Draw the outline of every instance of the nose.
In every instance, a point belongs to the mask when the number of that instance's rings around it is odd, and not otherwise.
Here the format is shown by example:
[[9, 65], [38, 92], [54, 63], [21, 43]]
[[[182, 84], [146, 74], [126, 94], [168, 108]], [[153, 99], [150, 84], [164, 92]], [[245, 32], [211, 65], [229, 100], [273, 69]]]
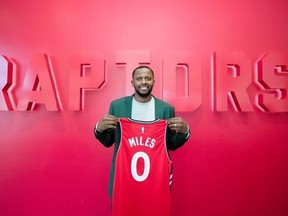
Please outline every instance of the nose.
[[141, 84], [146, 84], [147, 82], [147, 80], [146, 79], [142, 79], [141, 82]]

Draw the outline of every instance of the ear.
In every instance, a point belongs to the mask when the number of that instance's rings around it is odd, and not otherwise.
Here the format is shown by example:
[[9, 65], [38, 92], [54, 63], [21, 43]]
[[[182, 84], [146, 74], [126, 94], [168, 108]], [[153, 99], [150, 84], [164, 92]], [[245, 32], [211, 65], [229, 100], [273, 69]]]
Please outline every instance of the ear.
[[133, 80], [131, 80], [131, 84], [133, 88], [134, 86], [135, 88]]

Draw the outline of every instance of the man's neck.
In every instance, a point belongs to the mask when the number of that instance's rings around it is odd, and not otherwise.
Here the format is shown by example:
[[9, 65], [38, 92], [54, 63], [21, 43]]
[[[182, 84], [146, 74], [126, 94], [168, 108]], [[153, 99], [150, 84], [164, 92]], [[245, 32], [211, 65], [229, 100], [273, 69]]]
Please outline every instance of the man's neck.
[[148, 95], [147, 97], [140, 97], [139, 95], [135, 94], [134, 97], [137, 102], [142, 103], [146, 103], [150, 101], [152, 97], [152, 95]]

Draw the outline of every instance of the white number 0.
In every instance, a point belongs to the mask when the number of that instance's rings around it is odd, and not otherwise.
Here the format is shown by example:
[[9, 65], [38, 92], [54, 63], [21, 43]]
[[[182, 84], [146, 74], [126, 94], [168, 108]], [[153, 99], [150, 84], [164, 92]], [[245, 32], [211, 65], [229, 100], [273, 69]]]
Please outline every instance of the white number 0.
[[[132, 159], [131, 166], [131, 172], [133, 177], [136, 181], [140, 182], [144, 181], [148, 177], [150, 170], [150, 162], [149, 157], [146, 153], [142, 152], [136, 152]], [[139, 158], [143, 158], [144, 160], [144, 171], [142, 175], [138, 175], [137, 170], [137, 162]]]

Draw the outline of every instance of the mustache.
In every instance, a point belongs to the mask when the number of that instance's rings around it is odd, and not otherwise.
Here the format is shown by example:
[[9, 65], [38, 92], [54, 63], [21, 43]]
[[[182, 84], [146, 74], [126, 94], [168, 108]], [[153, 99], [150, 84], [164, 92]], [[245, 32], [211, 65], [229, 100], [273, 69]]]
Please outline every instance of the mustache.
[[151, 85], [147, 84], [142, 84], [144, 85], [139, 85], [138, 88], [145, 87], [151, 87]]

